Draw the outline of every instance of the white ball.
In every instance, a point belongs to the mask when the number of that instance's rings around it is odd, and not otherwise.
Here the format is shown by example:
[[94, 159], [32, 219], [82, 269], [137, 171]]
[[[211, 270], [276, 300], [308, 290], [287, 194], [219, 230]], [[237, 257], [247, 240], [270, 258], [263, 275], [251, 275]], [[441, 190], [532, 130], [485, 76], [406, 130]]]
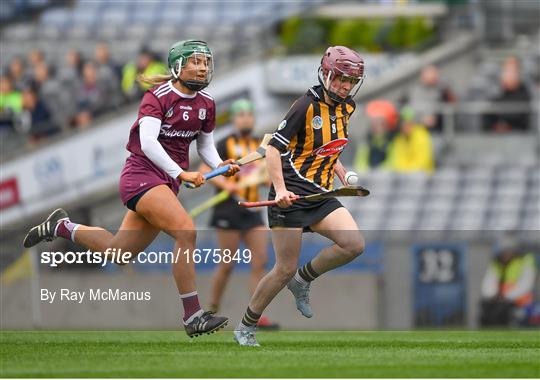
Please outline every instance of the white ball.
[[358, 181], [358, 174], [352, 171], [348, 171], [345, 175], [345, 180], [348, 185], [356, 185]]

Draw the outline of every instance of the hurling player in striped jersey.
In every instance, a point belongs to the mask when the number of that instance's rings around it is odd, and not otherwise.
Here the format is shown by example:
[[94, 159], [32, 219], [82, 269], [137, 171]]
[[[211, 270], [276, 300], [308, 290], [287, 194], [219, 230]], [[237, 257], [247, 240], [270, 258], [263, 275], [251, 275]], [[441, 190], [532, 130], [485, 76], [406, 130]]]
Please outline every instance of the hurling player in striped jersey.
[[[353, 98], [364, 80], [364, 61], [358, 53], [344, 46], [333, 46], [328, 48], [322, 58], [318, 73], [319, 84], [308, 89], [305, 95], [296, 100], [274, 133], [266, 152], [266, 161], [272, 184], [267, 200], [277, 201], [277, 205], [268, 207], [268, 218], [276, 259], [274, 267], [260, 281], [248, 305], [246, 312], [234, 332], [235, 339], [241, 346], [259, 346], [255, 336], [256, 326], [263, 312], [278, 293], [286, 286], [295, 298], [297, 308], [304, 317], [311, 318], [313, 313], [309, 300], [310, 284], [323, 274], [348, 263], [360, 255], [364, 249], [364, 239], [355, 221], [348, 210], [334, 197], [317, 201], [303, 200], [293, 201], [296, 196], [332, 191], [335, 174], [345, 184], [346, 170], [339, 160], [339, 156], [347, 144], [349, 120], [356, 107]], [[303, 232], [315, 232], [331, 240], [334, 244], [322, 250], [310, 261], [297, 269]]]

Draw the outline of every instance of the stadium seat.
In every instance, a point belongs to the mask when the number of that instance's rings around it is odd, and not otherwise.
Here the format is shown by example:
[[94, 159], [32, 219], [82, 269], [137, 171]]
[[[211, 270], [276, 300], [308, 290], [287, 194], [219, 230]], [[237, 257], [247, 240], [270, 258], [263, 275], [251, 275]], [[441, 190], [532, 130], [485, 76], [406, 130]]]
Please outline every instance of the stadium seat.
[[44, 26], [54, 26], [58, 28], [63, 28], [68, 24], [71, 13], [70, 10], [63, 8], [54, 8], [48, 10], [44, 12], [41, 18], [41, 24]]
[[180, 30], [182, 29], [177, 26], [168, 23], [164, 23], [164, 24], [157, 25], [153, 31], [153, 40], [156, 41], [160, 39], [164, 39], [168, 41], [170, 41], [174, 40], [174, 38], [178, 36]]
[[106, 9], [100, 19], [100, 23], [104, 26], [111, 25], [122, 25], [126, 24], [129, 19], [129, 13], [125, 10], [120, 8], [112, 7], [110, 9]]
[[425, 209], [418, 219], [416, 227], [418, 230], [425, 231], [423, 230], [431, 231], [444, 230], [448, 225], [452, 210], [447, 208], [443, 209], [438, 209], [433, 208], [429, 209]]
[[131, 18], [131, 22], [137, 25], [142, 23], [154, 26], [159, 24], [161, 14], [158, 10], [159, 3], [155, 2], [151, 2], [149, 3], [136, 3], [134, 11]]
[[53, 43], [59, 39], [62, 34], [62, 30], [55, 25], [44, 25], [39, 28], [39, 33], [37, 33], [35, 43], [39, 44], [44, 43]]
[[93, 32], [94, 29], [88, 26], [83, 23], [84, 24], [74, 24], [72, 28], [70, 28], [67, 32], [67, 36], [65, 36], [71, 40], [88, 40], [92, 36]]
[[7, 28], [3, 31], [2, 38], [6, 43], [17, 43], [21, 41], [32, 41], [37, 33], [35, 25], [31, 24], [20, 24], [10, 27], [12, 28]]
[[146, 41], [147, 41], [150, 34], [150, 28], [148, 25], [134, 24], [122, 29], [121, 31], [123, 39], [131, 41], [136, 41], [137, 44], [142, 45]]
[[109, 41], [117, 39], [120, 39], [120, 37], [122, 33], [122, 27], [118, 25], [110, 24], [112, 25], [102, 25], [97, 28], [96, 32], [96, 36], [97, 38], [102, 40]]

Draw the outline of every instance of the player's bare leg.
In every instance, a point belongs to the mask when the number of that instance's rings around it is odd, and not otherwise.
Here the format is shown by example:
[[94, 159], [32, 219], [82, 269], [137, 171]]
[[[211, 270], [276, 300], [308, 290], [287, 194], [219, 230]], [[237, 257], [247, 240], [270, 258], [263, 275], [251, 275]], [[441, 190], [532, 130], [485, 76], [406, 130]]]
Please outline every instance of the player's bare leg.
[[[89, 226], [71, 222], [66, 212], [62, 209], [58, 209], [53, 212], [45, 222], [31, 230], [25, 239], [24, 246], [32, 246], [43, 240], [51, 241], [57, 237], [62, 237], [75, 242], [94, 252], [100, 252], [107, 257], [107, 261], [112, 261], [121, 264], [118, 253], [129, 253], [136, 255], [146, 248], [154, 239], [159, 231], [156, 227], [152, 226], [145, 218], [130, 210], [126, 213], [119, 229], [114, 235], [110, 232], [100, 227]], [[45, 232], [46, 236], [34, 237], [36, 231]], [[125, 259], [129, 259], [133, 256], [130, 256]]]
[[[146, 248], [155, 238], [160, 231], [151, 224], [143, 217], [135, 212], [128, 210], [117, 233], [114, 235], [108, 231], [98, 227], [82, 225], [74, 232], [74, 241], [79, 244], [91, 250], [106, 253], [108, 249], [116, 249], [117, 252], [129, 252], [136, 255]], [[110, 254], [110, 259], [118, 259], [112, 254]]]
[[[180, 248], [180, 252], [189, 251], [190, 255], [195, 248], [196, 232], [194, 224], [171, 190], [166, 185], [162, 185], [153, 188], [144, 195], [139, 201], [137, 205], [137, 212], [139, 213], [154, 226], [170, 235], [175, 241], [175, 248], [174, 255]], [[173, 272], [178, 289], [182, 294], [192, 292], [196, 290], [195, 279], [195, 273], [193, 260], [189, 260], [185, 254], [177, 255], [179, 262], [173, 264]]]
[[[251, 258], [251, 268], [249, 281], [250, 295], [253, 295], [258, 284], [266, 272], [266, 265], [268, 261], [267, 249], [268, 239], [268, 228], [264, 226], [259, 226], [246, 231], [244, 235], [244, 240], [247, 249], [249, 249], [252, 255]], [[279, 325], [271, 321], [266, 315], [262, 315], [257, 326], [261, 329], [272, 330], [279, 329]]]
[[251, 268], [249, 282], [250, 294], [253, 294], [258, 284], [266, 272], [265, 267], [268, 261], [267, 250], [267, 239], [268, 229], [264, 226], [252, 228], [244, 233], [244, 240], [246, 247], [251, 253]]
[[254, 334], [256, 325], [263, 311], [294, 275], [296, 271], [301, 246], [302, 232], [302, 228], [272, 228], [272, 239], [276, 257], [276, 262], [274, 266], [260, 281], [251, 299], [245, 315], [235, 331], [235, 338], [240, 345], [258, 346]]
[[229, 320], [224, 317], [216, 317], [210, 312], [204, 312], [200, 306], [195, 281], [195, 265], [192, 257], [196, 241], [196, 231], [194, 223], [173, 192], [165, 184], [153, 188], [142, 197], [137, 205], [137, 212], [142, 214], [146, 220], [159, 229], [164, 231], [175, 239], [174, 252], [173, 274], [184, 308], [184, 316], [183, 321], [186, 331], [190, 337], [205, 333], [211, 333], [225, 326]]
[[365, 245], [364, 239], [354, 219], [346, 208], [341, 207], [331, 213], [319, 222], [311, 226], [312, 230], [332, 240], [335, 244], [322, 250], [311, 262], [313, 269], [320, 275], [328, 271], [344, 265], [350, 262], [363, 253]]
[[301, 247], [302, 232], [302, 228], [272, 228], [272, 239], [276, 257], [276, 262], [274, 266], [260, 281], [253, 295], [249, 304], [250, 309], [257, 314], [261, 314], [268, 305], [287, 283], [291, 277], [295, 274]]
[[[222, 260], [218, 265], [216, 270], [213, 275], [212, 280], [212, 284], [210, 310], [216, 312], [219, 308], [223, 294], [226, 288], [229, 279], [234, 267], [234, 262], [225, 263]], [[217, 229], [217, 238], [219, 246], [222, 251], [226, 249], [230, 250], [231, 254], [234, 254], [239, 247], [241, 238], [241, 232], [236, 230], [231, 230]]]
[[354, 220], [347, 209], [342, 207], [335, 210], [319, 222], [309, 227], [314, 231], [326, 237], [336, 243], [320, 251], [316, 257], [298, 270], [287, 286], [291, 291], [295, 297], [297, 308], [303, 315], [309, 318], [313, 316], [309, 301], [309, 297], [310, 283], [319, 276], [331, 270], [346, 264], [358, 257], [364, 250], [364, 240]]

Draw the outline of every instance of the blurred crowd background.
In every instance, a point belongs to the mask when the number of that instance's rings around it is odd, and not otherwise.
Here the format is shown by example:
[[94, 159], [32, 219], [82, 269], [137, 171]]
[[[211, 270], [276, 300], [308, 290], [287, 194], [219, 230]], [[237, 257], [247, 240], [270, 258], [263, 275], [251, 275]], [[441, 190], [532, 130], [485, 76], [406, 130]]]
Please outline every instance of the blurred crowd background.
[[[463, 10], [474, 6], [485, 13], [492, 12], [492, 23], [504, 29], [504, 17], [511, 17], [513, 29], [509, 36], [497, 35], [505, 31], [489, 31], [486, 42], [493, 46], [500, 42], [509, 43], [513, 40], [519, 49], [520, 28], [533, 30], [538, 11], [534, 1], [518, 1], [513, 6], [503, 2], [449, 1], [450, 13], [456, 13], [453, 20], [444, 20], [419, 13], [408, 17], [382, 16], [350, 18], [311, 15], [309, 9], [325, 1], [270, 2], [205, 2], [201, 3], [165, 1], [135, 2], [133, 6], [121, 1], [21, 1], [5, 1], [3, 8], [1, 87], [2, 99], [0, 127], [3, 135], [19, 149], [46, 141], [48, 137], [93, 126], [95, 119], [116, 112], [125, 105], [137, 103], [145, 89], [135, 82], [136, 74], [164, 73], [167, 69], [163, 63], [167, 48], [176, 37], [193, 36], [208, 40], [215, 51], [218, 70], [223, 73], [243, 60], [276, 54], [319, 54], [330, 44], [342, 44], [369, 53], [421, 52], [450, 37], [457, 24], [472, 24], [479, 15]], [[479, 111], [476, 119], [460, 124], [460, 128], [497, 133], [528, 131], [535, 126], [531, 119], [532, 111], [527, 104], [537, 99], [540, 76], [538, 49], [526, 49], [502, 56], [487, 55], [480, 58], [465, 85], [453, 85], [452, 78], [446, 78], [434, 64], [428, 65], [422, 69], [415, 87], [394, 105], [395, 109], [373, 106], [371, 116], [396, 112], [415, 125], [410, 132], [416, 135], [423, 126], [429, 134], [442, 132], [443, 116], [438, 105], [460, 102], [483, 101], [492, 104], [523, 103], [522, 109], [493, 113]], [[397, 120], [403, 118], [386, 115], [388, 120], [382, 125], [371, 127], [367, 163], [370, 167], [388, 163], [377, 144], [386, 146], [385, 140], [393, 140], [399, 131]], [[431, 170], [432, 164], [425, 163], [419, 167], [415, 163], [411, 169]], [[390, 1], [365, 1], [364, 4], [394, 4]], [[389, 164], [397, 170], [404, 170], [403, 164]], [[410, 4], [429, 4], [433, 1], [417, 1]], [[506, 6], [511, 15], [503, 15]], [[273, 36], [264, 36], [267, 31], [273, 32]], [[467, 115], [457, 112], [456, 118]]]
[[[520, 323], [540, 313], [535, 307], [540, 291], [535, 272], [540, 260], [540, 172], [539, 100], [540, 96], [540, 3], [535, 0], [458, 0], [454, 1], [388, 0], [329, 1], [321, 0], [277, 1], [229, 1], [5, 0], [1, 2], [0, 125], [1, 152], [2, 270], [13, 269], [25, 254], [19, 245], [23, 231], [55, 207], [67, 207], [77, 221], [118, 229], [124, 210], [118, 199], [116, 187], [129, 131], [144, 89], [135, 81], [136, 75], [166, 72], [165, 57], [170, 44], [181, 39], [194, 38], [207, 40], [215, 56], [216, 76], [208, 91], [214, 95], [218, 109], [216, 134], [219, 139], [231, 132], [229, 105], [238, 98], [248, 98], [255, 104], [256, 130], [259, 135], [274, 130], [294, 99], [316, 83], [316, 69], [322, 53], [328, 45], [345, 45], [358, 50], [366, 59], [367, 77], [355, 100], [359, 106], [351, 122], [350, 141], [342, 157], [347, 167], [360, 173], [360, 183], [372, 191], [372, 195], [361, 202], [344, 200], [372, 244], [352, 274], [363, 285], [350, 291], [370, 305], [370, 312], [360, 311], [358, 319], [350, 328], [395, 328], [454, 325], [476, 327], [483, 323]], [[501, 258], [503, 241], [512, 241], [514, 280], [522, 278], [523, 294], [505, 297], [509, 287], [501, 288], [511, 255]], [[23, 314], [32, 320], [29, 306], [12, 298], [23, 291], [15, 285], [2, 293], [3, 301], [12, 306], [11, 323], [15, 327]], [[189, 209], [211, 196], [211, 188], [179, 195]], [[129, 285], [141, 280], [138, 275], [146, 270], [135, 266], [134, 272], [108, 270]], [[351, 283], [350, 272], [330, 276], [329, 289]], [[58, 272], [43, 268], [42, 281], [58, 281]], [[525, 308], [511, 309], [524, 293], [531, 296]], [[306, 244], [304, 260], [315, 253], [316, 242]], [[277, 317], [287, 321], [289, 311], [277, 305]], [[196, 220], [202, 232], [207, 226], [207, 214]], [[230, 311], [245, 298], [231, 295]], [[51, 325], [52, 308], [39, 317]], [[168, 247], [166, 237], [161, 237], [153, 247]], [[323, 316], [320, 328], [335, 327]], [[98, 277], [94, 267], [77, 267]], [[449, 267], [454, 275], [441, 281]], [[71, 268], [64, 268], [70, 282]], [[241, 281], [231, 287], [242, 289]], [[349, 302], [338, 297], [334, 302]]]

